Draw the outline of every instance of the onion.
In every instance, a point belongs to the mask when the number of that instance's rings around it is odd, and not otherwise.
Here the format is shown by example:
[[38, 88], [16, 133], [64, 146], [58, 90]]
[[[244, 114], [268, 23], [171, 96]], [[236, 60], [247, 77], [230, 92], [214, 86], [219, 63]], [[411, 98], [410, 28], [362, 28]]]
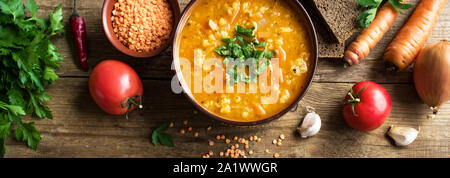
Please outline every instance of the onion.
[[436, 43], [429, 45], [422, 49], [417, 58], [414, 67], [414, 81], [417, 92], [422, 100], [433, 110], [433, 115], [430, 116], [434, 117], [438, 113], [439, 107], [445, 103], [450, 100], [450, 41], [441, 41]]

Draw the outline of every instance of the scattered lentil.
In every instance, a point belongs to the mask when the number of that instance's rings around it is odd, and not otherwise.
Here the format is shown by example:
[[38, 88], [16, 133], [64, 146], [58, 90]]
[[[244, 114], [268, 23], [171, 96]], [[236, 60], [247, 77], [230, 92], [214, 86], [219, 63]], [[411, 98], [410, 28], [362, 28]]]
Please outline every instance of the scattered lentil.
[[174, 123], [172, 122], [170, 122], [169, 126], [171, 129], [174, 125]]
[[279, 158], [280, 154], [279, 156], [279, 153], [274, 153], [273, 157], [275, 158]]
[[213, 141], [209, 141], [209, 146], [213, 146], [214, 144], [214, 142]]
[[193, 136], [194, 134], [194, 137], [198, 137], [199, 135], [199, 133], [198, 132], [194, 132]]
[[180, 134], [185, 134], [185, 130], [184, 129], [180, 129]]
[[231, 141], [230, 139], [226, 139], [225, 141], [228, 145]]

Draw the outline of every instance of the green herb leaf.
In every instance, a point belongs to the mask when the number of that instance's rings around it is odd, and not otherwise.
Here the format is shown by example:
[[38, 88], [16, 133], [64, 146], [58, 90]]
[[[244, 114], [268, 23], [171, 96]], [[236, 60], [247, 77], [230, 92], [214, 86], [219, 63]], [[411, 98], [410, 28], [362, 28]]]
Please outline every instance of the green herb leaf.
[[252, 43], [256, 46], [254, 47], [265, 47], [267, 44], [267, 42], [259, 42], [255, 41]]
[[28, 0], [25, 5], [25, 8], [32, 14], [32, 18], [37, 19], [36, 15], [38, 8], [38, 7], [35, 1], [33, 0]]
[[[364, 8], [370, 8], [366, 10], [362, 12], [361, 12], [357, 18], [357, 21], [360, 28], [368, 28], [376, 16], [378, 8], [382, 2], [382, 0], [357, 0], [358, 3]], [[404, 0], [389, 0], [389, 2], [400, 14], [404, 14], [399, 10], [401, 9], [405, 10], [410, 8], [414, 6], [410, 4], [405, 4], [401, 2]]]
[[5, 139], [0, 138], [0, 158], [3, 158], [5, 153], [6, 153]]
[[160, 127], [153, 131], [151, 138], [152, 138], [152, 143], [156, 146], [157, 146], [159, 142], [162, 145], [172, 147], [174, 146], [174, 144], [172, 140], [172, 138], [169, 134], [165, 133], [160, 133], [164, 131], [165, 131], [169, 128], [170, 122], [164, 122]]
[[44, 71], [43, 79], [48, 81], [52, 82], [56, 81], [59, 77], [58, 76], [55, 72], [55, 69], [50, 67], [46, 67]]
[[365, 8], [370, 7], [378, 7], [379, 5], [382, 1], [383, 0], [357, 0], [357, 1], [361, 6]]
[[231, 55], [231, 53], [227, 46], [219, 46], [219, 47], [215, 49], [215, 52], [221, 56], [227, 56]]
[[11, 132], [11, 121], [10, 123], [8, 119], [1, 119], [0, 122], [0, 140], [5, 139], [6, 139], [6, 138]]
[[396, 10], [397, 11], [401, 14], [405, 14], [400, 10], [406, 10], [414, 6], [411, 4], [401, 3], [404, 1], [402, 0], [389, 0], [389, 4], [390, 2], [391, 4]]
[[155, 130], [158, 132], [165, 131], [169, 128], [170, 122], [166, 122], [164, 123], [157, 129]]
[[155, 131], [153, 132], [151, 138], [152, 136], [152, 143], [156, 146], [157, 146], [159, 142], [158, 141], [158, 137], [159, 133]]
[[9, 15], [13, 15], [13, 19], [14, 21], [19, 18], [24, 16], [24, 7], [20, 0], [10, 0], [6, 2], [4, 1], [0, 1], [0, 8], [4, 14]]
[[225, 38], [221, 40], [223, 42], [227, 44], [232, 43], [236, 41], [236, 38]]
[[[274, 52], [266, 50], [259, 50], [255, 47], [266, 47], [268, 42], [259, 42], [255, 37], [254, 33], [255, 28], [246, 29], [246, 28], [240, 26], [236, 26], [236, 33], [234, 34], [234, 38], [225, 38], [221, 40], [226, 44], [224, 46], [220, 46], [214, 50], [219, 55], [224, 57], [223, 64], [227, 65], [226, 80], [227, 85], [234, 85], [235, 83], [244, 82], [248, 83], [251, 82], [257, 82], [257, 75], [261, 74], [270, 64], [270, 60], [274, 57]], [[265, 64], [256, 66], [260, 60], [264, 60], [268, 61]], [[249, 65], [255, 65], [255, 67], [245, 65], [250, 59], [252, 63]], [[246, 67], [244, 72], [237, 70], [242, 67]], [[248, 77], [245, 71], [249, 71]], [[246, 38], [242, 37], [245, 36]]]
[[374, 19], [376, 15], [377, 11], [376, 7], [375, 8], [369, 9], [361, 13], [357, 18], [358, 24], [360, 28], [368, 28]]
[[[59, 67], [58, 63], [63, 60], [55, 45], [50, 41], [50, 37], [56, 34], [64, 32], [62, 16], [62, 6], [57, 7], [49, 16], [49, 20], [37, 18], [37, 14], [38, 8], [34, 0], [28, 0], [24, 5], [21, 0], [0, 0], [0, 109], [0, 157], [5, 153], [5, 140], [7, 136], [13, 132], [17, 140], [26, 142], [30, 148], [36, 149], [41, 137], [37, 129], [33, 126], [34, 122], [28, 123], [23, 123], [21, 116], [28, 114], [42, 118], [53, 118], [52, 114], [45, 102], [50, 100], [50, 96], [44, 92], [46, 87], [54, 82], [58, 77], [54, 71]], [[26, 17], [24, 11], [25, 7], [32, 17]], [[14, 130], [13, 125], [18, 127]], [[46, 28], [51, 26], [51, 30]]]
[[247, 29], [241, 26], [237, 25], [235, 28], [238, 33], [247, 37], [253, 38], [254, 37], [255, 37], [254, 33], [255, 27], [254, 27]]
[[41, 139], [40, 133], [38, 132], [34, 126], [33, 127], [34, 122], [30, 122], [32, 123], [24, 123], [20, 124], [14, 132], [15, 135], [17, 140], [27, 142], [27, 144], [30, 148], [35, 150], [37, 149], [37, 145]]
[[162, 145], [170, 147], [174, 147], [174, 142], [173, 144], [172, 136], [166, 133], [159, 133], [158, 138], [158, 139], [161, 144]]
[[55, 11], [50, 14], [49, 17], [50, 21], [50, 25], [49, 29], [51, 30], [51, 36], [57, 33], [64, 33], [64, 25], [62, 19], [63, 19], [62, 12], [62, 5], [59, 5], [55, 10]]

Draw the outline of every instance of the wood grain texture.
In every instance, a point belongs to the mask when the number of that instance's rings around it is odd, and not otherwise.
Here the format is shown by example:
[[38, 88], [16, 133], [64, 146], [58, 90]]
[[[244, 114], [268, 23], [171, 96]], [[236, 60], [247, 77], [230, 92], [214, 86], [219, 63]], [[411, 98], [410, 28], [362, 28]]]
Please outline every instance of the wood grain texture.
[[[287, 114], [274, 122], [254, 127], [240, 127], [228, 126], [215, 121], [201, 113], [194, 114], [195, 107], [182, 95], [174, 94], [170, 88], [170, 82], [175, 73], [171, 69], [172, 58], [170, 49], [157, 57], [149, 59], [134, 59], [118, 52], [107, 40], [102, 29], [100, 13], [103, 1], [79, 0], [79, 12], [86, 18], [89, 42], [89, 63], [91, 67], [106, 59], [119, 59], [133, 66], [143, 79], [145, 93], [144, 110], [132, 113], [129, 121], [120, 116], [110, 116], [99, 109], [90, 97], [87, 84], [89, 74], [78, 68], [70, 29], [63, 38], [55, 39], [56, 45], [66, 60], [58, 72], [61, 78], [47, 90], [53, 99], [48, 103], [54, 115], [54, 120], [35, 120], [37, 129], [41, 131], [42, 139], [37, 151], [32, 150], [10, 137], [7, 141], [7, 150], [6, 157], [169, 157], [200, 157], [211, 149], [216, 153], [225, 150], [225, 143], [215, 140], [216, 134], [223, 134], [229, 137], [235, 136], [248, 138], [251, 134], [263, 138], [261, 143], [250, 142], [250, 149], [256, 152], [252, 157], [272, 157], [274, 152], [280, 153], [281, 157], [450, 157], [450, 133], [448, 129], [450, 125], [450, 103], [443, 106], [437, 118], [431, 121], [425, 118], [430, 112], [417, 96], [412, 81], [412, 69], [398, 73], [388, 73], [384, 71], [384, 64], [379, 60], [385, 48], [408, 17], [401, 15], [388, 33], [365, 61], [349, 69], [344, 69], [341, 59], [321, 59], [312, 85], [306, 96], [299, 104], [298, 110]], [[390, 116], [382, 127], [372, 132], [359, 132], [348, 127], [341, 116], [342, 100], [347, 91], [355, 83], [364, 80], [371, 80], [382, 84], [392, 97], [393, 109]], [[302, 139], [294, 132], [305, 112], [304, 106], [314, 106], [322, 119], [322, 128], [319, 134], [309, 139]], [[415, 143], [403, 148], [395, 147], [385, 134], [390, 125], [420, 127], [421, 131]], [[176, 148], [156, 147], [150, 143], [149, 137], [153, 129], [167, 121], [174, 121], [175, 127], [168, 130], [174, 137]], [[428, 43], [450, 38], [448, 31], [450, 27], [450, 6], [448, 2]], [[39, 17], [49, 13], [61, 2], [64, 7], [64, 20], [68, 28], [68, 19], [72, 10], [72, 0], [36, 0], [40, 8]], [[191, 131], [181, 136], [178, 130], [190, 126], [199, 133], [200, 137], [194, 138]], [[285, 134], [287, 138], [281, 147], [274, 146], [271, 142], [281, 134]], [[208, 147], [208, 140], [213, 140], [217, 143], [212, 147]], [[181, 7], [185, 6], [189, 0], [180, 0]], [[183, 120], [189, 120], [188, 126], [181, 125]], [[212, 131], [206, 132], [207, 126], [213, 126]], [[264, 149], [270, 149], [271, 154], [264, 153]], [[28, 122], [35, 119], [25, 118]], [[410, 0], [415, 4], [419, 0]]]
[[[183, 95], [174, 94], [170, 88], [170, 81], [162, 80], [144, 80], [144, 88], [147, 92], [144, 102], [145, 110], [132, 113], [128, 122], [123, 116], [109, 116], [99, 109], [90, 97], [87, 88], [88, 79], [78, 78], [62, 78], [48, 89], [53, 99], [48, 105], [54, 112], [55, 119], [37, 121], [36, 126], [41, 132], [43, 140], [36, 152], [25, 147], [23, 143], [18, 143], [12, 139], [7, 140], [7, 157], [199, 157], [211, 150], [217, 153], [225, 150], [225, 144], [221, 141], [215, 141], [216, 134], [223, 134], [230, 138], [234, 136], [248, 138], [251, 134], [263, 138], [261, 143], [251, 142], [250, 149], [257, 151], [254, 157], [271, 157], [272, 154], [263, 153], [265, 149], [280, 153], [281, 157], [449, 157], [450, 135], [448, 131], [450, 124], [450, 104], [445, 105], [437, 119], [431, 120], [425, 118], [430, 112], [417, 96], [413, 87], [408, 84], [387, 84], [383, 85], [391, 95], [393, 103], [393, 109], [390, 116], [382, 127], [372, 132], [361, 132], [349, 128], [341, 117], [342, 99], [352, 84], [338, 83], [314, 83], [306, 96], [301, 102], [296, 112], [290, 112], [278, 120], [267, 124], [253, 127], [241, 127], [227, 126], [215, 121], [200, 113], [194, 114], [195, 109]], [[313, 106], [322, 117], [322, 128], [318, 135], [309, 139], [302, 139], [294, 132], [305, 112], [304, 106]], [[420, 127], [421, 133], [415, 142], [407, 147], [401, 148], [394, 147], [385, 134], [390, 125]], [[149, 138], [151, 131], [167, 120], [175, 122], [175, 127], [168, 130], [174, 137], [176, 148], [156, 147], [151, 144]], [[286, 134], [287, 138], [281, 147], [275, 147], [271, 141], [281, 134]], [[189, 125], [201, 135], [196, 139], [190, 131], [183, 135], [177, 133], [180, 128], [186, 129]], [[217, 143], [212, 147], [208, 147], [208, 140], [213, 140]], [[189, 120], [188, 126], [181, 125], [183, 120]], [[206, 132], [207, 126], [213, 126], [212, 131]]]

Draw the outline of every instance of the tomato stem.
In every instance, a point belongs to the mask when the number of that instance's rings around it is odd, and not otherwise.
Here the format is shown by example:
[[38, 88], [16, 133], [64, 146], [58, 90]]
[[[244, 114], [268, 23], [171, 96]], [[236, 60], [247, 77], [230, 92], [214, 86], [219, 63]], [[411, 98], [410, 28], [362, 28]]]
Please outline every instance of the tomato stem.
[[[137, 95], [133, 97], [128, 97], [126, 100], [121, 102], [121, 107], [124, 108], [128, 108], [126, 114], [126, 118], [128, 121], [128, 116], [129, 112], [133, 109], [133, 106], [137, 107], [139, 109], [143, 109], [142, 100], [142, 96], [138, 95]], [[139, 101], [136, 100], [139, 99]]]
[[358, 116], [355, 111], [355, 106], [360, 102], [361, 102], [360, 98], [359, 98], [361, 93], [369, 86], [366, 86], [362, 89], [356, 94], [353, 92], [353, 88], [351, 88], [349, 92], [348, 93], [348, 94], [350, 98], [350, 99], [346, 101], [346, 104], [351, 104], [352, 106], [352, 112], [354, 116], [358, 117]]

